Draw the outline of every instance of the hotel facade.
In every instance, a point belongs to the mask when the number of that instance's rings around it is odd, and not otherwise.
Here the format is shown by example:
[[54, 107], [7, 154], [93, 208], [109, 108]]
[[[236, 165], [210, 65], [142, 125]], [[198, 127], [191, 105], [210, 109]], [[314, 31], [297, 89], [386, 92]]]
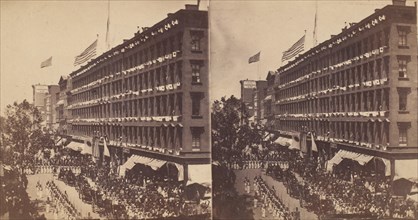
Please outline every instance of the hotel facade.
[[[267, 94], [274, 94], [270, 100], [265, 100], [265, 105], [272, 104], [266, 115], [269, 120], [268, 125], [280, 134], [279, 142], [289, 145], [292, 138], [305, 136], [309, 140], [313, 137], [320, 153], [326, 155], [329, 168], [338, 163], [338, 153], [343, 158], [339, 152], [349, 152], [347, 158], [363, 155], [366, 162], [374, 157], [382, 159], [386, 166], [386, 173], [395, 178], [406, 178], [403, 169], [418, 162], [418, 129], [417, 114], [418, 104], [417, 87], [418, 83], [417, 66], [417, 38], [416, 7], [395, 4], [384, 7], [361, 21], [343, 29], [341, 33], [305, 52], [277, 70], [274, 74], [270, 73], [267, 78], [269, 86]], [[307, 145], [306, 152], [311, 153], [312, 141], [306, 141]]]
[[64, 103], [69, 112], [66, 118], [66, 131], [70, 139], [76, 144], [90, 143], [93, 147], [98, 146], [99, 151], [94, 153], [101, 161], [104, 157], [104, 144], [109, 148], [111, 161], [116, 161], [121, 165], [126, 164], [127, 160], [142, 158], [142, 160], [132, 162], [147, 162], [159, 165], [166, 162], [173, 162], [184, 180], [195, 181], [196, 172], [210, 172], [210, 137], [209, 108], [208, 15], [207, 11], [199, 11], [196, 5], [186, 5], [186, 9], [178, 10], [153, 26], [137, 32], [134, 37], [100, 55], [70, 74], [69, 79], [61, 82], [63, 89], [72, 88], [64, 95], [68, 101]]

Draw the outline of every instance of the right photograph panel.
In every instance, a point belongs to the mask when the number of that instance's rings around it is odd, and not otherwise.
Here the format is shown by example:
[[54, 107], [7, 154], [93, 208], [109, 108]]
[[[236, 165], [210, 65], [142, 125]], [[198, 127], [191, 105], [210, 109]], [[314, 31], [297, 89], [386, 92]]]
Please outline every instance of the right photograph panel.
[[418, 203], [418, 100], [417, 9], [416, 2], [403, 0], [381, 1], [211, 1], [209, 10], [210, 30], [210, 96], [212, 137], [213, 219], [416, 219]]

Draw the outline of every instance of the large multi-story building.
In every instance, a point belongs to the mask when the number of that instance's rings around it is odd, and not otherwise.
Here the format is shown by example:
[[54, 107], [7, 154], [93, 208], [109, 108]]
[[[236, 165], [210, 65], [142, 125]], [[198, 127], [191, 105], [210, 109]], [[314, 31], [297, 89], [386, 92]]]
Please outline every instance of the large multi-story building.
[[99, 158], [103, 158], [103, 139], [108, 140], [106, 143], [110, 150], [111, 160], [118, 160], [121, 165], [134, 155], [150, 158], [154, 161], [175, 163], [181, 175], [186, 179], [196, 181], [196, 172], [207, 172], [210, 160], [210, 125], [209, 121], [208, 32], [208, 11], [200, 11], [196, 5], [186, 5], [186, 9], [179, 10], [151, 27], [145, 28], [130, 39], [102, 54], [70, 74], [72, 87], [68, 101], [71, 118], [69, 125], [68, 133], [75, 142], [91, 141], [93, 146], [98, 143], [100, 151]]
[[[387, 171], [391, 173], [392, 177], [399, 178], [409, 171], [403, 167], [410, 166], [416, 176], [418, 157], [418, 130], [417, 126], [418, 106], [417, 86], [418, 81], [417, 68], [417, 33], [416, 6], [406, 6], [404, 1], [396, 1], [396, 4], [384, 7], [361, 21], [343, 29], [341, 33], [305, 52], [277, 70], [273, 80], [275, 93], [275, 128], [281, 132], [281, 142], [291, 141], [292, 136], [298, 136], [311, 132], [315, 134], [315, 139], [320, 152], [327, 153], [329, 160], [339, 149], [365, 155], [362, 159], [369, 160], [373, 157], [384, 159]], [[340, 160], [331, 160], [331, 165]], [[311, 142], [307, 141], [308, 150]], [[345, 155], [349, 157], [357, 154]]]

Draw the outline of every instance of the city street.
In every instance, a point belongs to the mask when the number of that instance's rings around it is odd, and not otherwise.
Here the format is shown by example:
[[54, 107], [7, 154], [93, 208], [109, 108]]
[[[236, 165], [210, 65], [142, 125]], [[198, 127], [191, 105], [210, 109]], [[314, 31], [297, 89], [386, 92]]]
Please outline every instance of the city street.
[[[279, 198], [283, 201], [283, 203], [289, 207], [290, 211], [295, 211], [296, 208], [298, 208], [301, 214], [301, 219], [319, 219], [313, 212], [308, 212], [305, 208], [301, 208], [300, 205], [299, 200], [292, 198], [287, 194], [286, 189], [282, 182], [278, 182], [271, 177], [264, 174], [261, 169], [245, 169], [243, 170], [235, 170], [236, 177], [235, 186], [239, 194], [245, 194], [244, 181], [245, 177], [249, 178], [251, 185], [251, 196], [254, 196], [253, 185], [254, 177], [260, 175], [266, 182], [271, 189], [274, 185], [274, 189], [275, 188]], [[263, 219], [261, 213], [261, 208], [253, 209], [254, 219]], [[272, 218], [268, 212], [267, 215], [264, 219], [268, 219]]]
[[[87, 217], [89, 212], [92, 218], [101, 218], [97, 213], [93, 213], [92, 205], [84, 203], [79, 197], [77, 192], [75, 188], [67, 185], [63, 182], [55, 178], [54, 178], [52, 174], [37, 174], [33, 175], [28, 175], [28, 183], [27, 192], [31, 201], [40, 201], [37, 203], [37, 207], [41, 215], [44, 214], [47, 219], [55, 219], [58, 217], [53, 214], [53, 209], [46, 210], [48, 193], [45, 187], [47, 181], [51, 181], [53, 180], [58, 187], [62, 192], [66, 192], [71, 203], [75, 205], [76, 209], [81, 213], [82, 217]], [[37, 188], [36, 187], [38, 180], [43, 188], [43, 192], [41, 197], [39, 197]], [[58, 215], [59, 220], [64, 217]]]

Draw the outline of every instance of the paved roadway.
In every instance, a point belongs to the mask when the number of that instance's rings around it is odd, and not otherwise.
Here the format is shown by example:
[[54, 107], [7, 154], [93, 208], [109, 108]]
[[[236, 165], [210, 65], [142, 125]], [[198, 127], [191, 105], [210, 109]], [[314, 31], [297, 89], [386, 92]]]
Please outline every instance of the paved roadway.
[[[263, 179], [270, 188], [274, 187], [278, 196], [283, 202], [287, 206], [289, 207], [290, 211], [294, 211], [297, 206], [301, 214], [301, 219], [311, 220], [318, 219], [317, 215], [312, 212], [308, 212], [305, 208], [301, 208], [300, 205], [299, 200], [291, 197], [286, 193], [286, 188], [283, 183], [275, 180], [271, 177], [266, 175], [259, 169], [247, 169], [243, 170], [235, 170], [236, 178], [235, 187], [239, 194], [245, 194], [244, 180], [246, 176], [250, 181], [251, 186], [251, 190], [250, 195], [254, 197], [253, 182], [255, 176], [261, 175]], [[269, 213], [267, 212], [266, 218], [262, 218], [261, 212], [261, 208], [259, 207], [257, 208], [253, 209], [254, 219], [271, 219], [274, 217]]]
[[[55, 183], [59, 189], [63, 192], [67, 192], [70, 201], [74, 204], [76, 209], [82, 214], [82, 217], [87, 217], [89, 212], [92, 218], [101, 218], [97, 213], [93, 213], [92, 205], [83, 202], [79, 197], [78, 193], [75, 188], [67, 185], [63, 182], [55, 178], [54, 178], [52, 174], [36, 174], [34, 175], [28, 175], [28, 184], [27, 191], [30, 199], [38, 202], [37, 204], [40, 215], [44, 214], [47, 219], [57, 219], [57, 216], [51, 212], [47, 212], [46, 207], [47, 202], [46, 187], [46, 182], [53, 179]], [[44, 191], [41, 198], [37, 193], [36, 185], [38, 181], [42, 184]]]

